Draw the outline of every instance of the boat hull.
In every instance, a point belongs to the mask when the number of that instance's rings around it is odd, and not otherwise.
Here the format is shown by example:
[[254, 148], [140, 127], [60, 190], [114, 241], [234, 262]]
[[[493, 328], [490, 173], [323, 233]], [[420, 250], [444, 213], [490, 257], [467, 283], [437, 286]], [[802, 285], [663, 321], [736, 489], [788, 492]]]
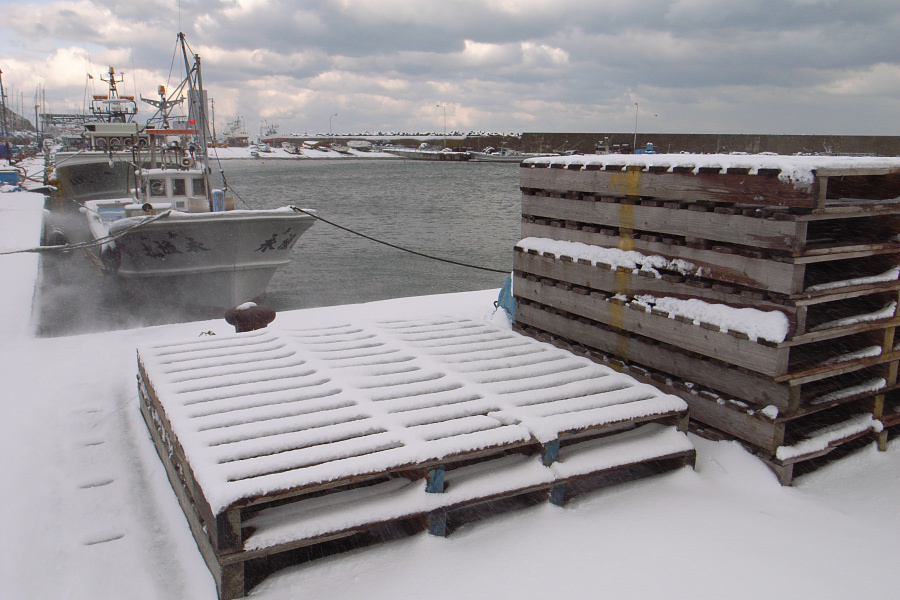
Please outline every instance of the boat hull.
[[390, 149], [386, 149], [385, 152], [410, 160], [437, 161], [469, 161], [469, 152], [449, 152], [429, 150], [416, 150], [412, 149], [408, 150]]
[[470, 161], [475, 162], [513, 163], [520, 163], [530, 157], [523, 155], [501, 154], [496, 154], [476, 152], [470, 152]]
[[287, 209], [259, 211], [233, 211], [218, 213], [172, 213], [168, 216], [122, 233], [140, 219], [122, 219], [109, 228], [110, 235], [122, 234], [115, 241], [119, 262], [116, 273], [124, 285], [187, 307], [216, 309], [229, 308], [262, 296], [277, 268], [291, 261], [291, 251], [298, 239], [314, 222], [314, 217]]

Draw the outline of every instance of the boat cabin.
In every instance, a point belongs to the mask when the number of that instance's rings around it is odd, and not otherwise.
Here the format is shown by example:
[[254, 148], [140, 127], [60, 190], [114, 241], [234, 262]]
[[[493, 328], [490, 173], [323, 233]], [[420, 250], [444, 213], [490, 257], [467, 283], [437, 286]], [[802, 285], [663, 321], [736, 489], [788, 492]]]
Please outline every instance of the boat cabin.
[[156, 213], [166, 210], [173, 210], [190, 213], [217, 212], [234, 209], [233, 197], [226, 198], [221, 190], [208, 191], [208, 181], [203, 172], [196, 169], [185, 170], [177, 169], [151, 169], [143, 172], [140, 178], [140, 186], [134, 195], [135, 202], [126, 208], [126, 216], [137, 216]]

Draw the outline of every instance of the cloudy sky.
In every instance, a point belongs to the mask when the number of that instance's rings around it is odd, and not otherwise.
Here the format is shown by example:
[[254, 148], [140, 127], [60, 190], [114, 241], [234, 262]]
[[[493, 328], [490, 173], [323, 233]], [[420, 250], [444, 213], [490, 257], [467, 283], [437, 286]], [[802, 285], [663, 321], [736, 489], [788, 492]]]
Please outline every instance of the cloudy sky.
[[202, 57], [204, 83], [213, 101], [217, 127], [240, 115], [254, 134], [262, 122], [278, 124], [281, 133], [352, 133], [384, 131], [425, 132], [447, 130], [502, 132], [633, 131], [636, 111], [641, 132], [849, 134], [900, 135], [900, 2], [893, 0], [181, 0], [0, 0], [0, 68], [7, 91], [33, 112], [36, 86], [44, 85], [48, 108], [56, 113], [82, 110], [89, 72], [96, 83], [111, 64], [124, 76], [125, 93], [154, 97], [156, 87], [169, 81], [177, 31], [185, 31], [190, 48]]

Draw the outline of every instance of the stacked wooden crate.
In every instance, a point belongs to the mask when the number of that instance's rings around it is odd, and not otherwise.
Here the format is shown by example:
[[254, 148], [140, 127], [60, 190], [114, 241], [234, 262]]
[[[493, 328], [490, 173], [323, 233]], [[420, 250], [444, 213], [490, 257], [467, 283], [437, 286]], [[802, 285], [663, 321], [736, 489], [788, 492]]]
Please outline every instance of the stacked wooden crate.
[[693, 419], [748, 443], [776, 470], [783, 484], [791, 483], [795, 464], [822, 456], [850, 441], [876, 433], [883, 448], [890, 428], [900, 423], [900, 398], [897, 381], [900, 340], [895, 341], [900, 262], [900, 159], [865, 158], [695, 155], [605, 155], [530, 159], [521, 165], [523, 239], [516, 247], [514, 264], [517, 329], [548, 338], [652, 380], [688, 401]]

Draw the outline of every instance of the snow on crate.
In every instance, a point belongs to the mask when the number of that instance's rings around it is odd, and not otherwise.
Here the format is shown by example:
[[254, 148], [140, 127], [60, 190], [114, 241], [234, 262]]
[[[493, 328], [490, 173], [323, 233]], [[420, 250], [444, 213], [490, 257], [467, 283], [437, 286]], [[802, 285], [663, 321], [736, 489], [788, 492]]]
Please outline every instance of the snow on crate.
[[685, 401], [589, 360], [488, 323], [474, 320], [432, 319], [428, 320], [322, 324], [303, 329], [269, 329], [178, 343], [162, 343], [140, 347], [138, 357], [142, 380], [152, 391], [214, 514], [241, 500], [404, 468], [483, 450], [554, 440], [561, 434], [686, 411]]
[[653, 307], [670, 314], [671, 318], [681, 316], [692, 320], [695, 324], [706, 323], [718, 326], [722, 332], [733, 331], [745, 334], [752, 340], [762, 339], [776, 343], [783, 342], [788, 334], [790, 324], [786, 315], [779, 311], [763, 311], [751, 308], [737, 308], [722, 304], [709, 303], [698, 299], [682, 299], [667, 297], [655, 297], [651, 295], [639, 295], [632, 300], [636, 306]]
[[685, 275], [702, 276], [702, 268], [682, 259], [673, 259], [658, 255], [646, 255], [634, 250], [628, 251], [576, 242], [556, 240], [548, 238], [529, 237], [522, 240], [515, 246], [527, 252], [547, 253], [557, 256], [568, 256], [575, 260], [589, 261], [593, 265], [607, 265], [610, 270], [621, 268], [629, 269], [635, 272], [651, 273], [655, 278], [660, 278], [659, 270], [676, 272]]
[[644, 170], [664, 168], [666, 173], [689, 168], [693, 174], [708, 170], [745, 169], [749, 175], [771, 172], [777, 172], [780, 181], [790, 184], [797, 189], [807, 190], [812, 187], [818, 170], [863, 169], [900, 169], [900, 159], [891, 157], [806, 156], [766, 155], [759, 154], [747, 155], [713, 154], [638, 154], [632, 155], [611, 154], [607, 155], [578, 155], [529, 158], [522, 165], [559, 165], [570, 169], [574, 166], [604, 168], [608, 165], [619, 167], [637, 167]]
[[814, 432], [803, 440], [791, 446], [779, 446], [775, 455], [778, 460], [787, 461], [795, 458], [820, 452], [841, 441], [870, 431], [879, 432], [882, 428], [881, 422], [874, 419], [871, 414], [861, 414], [843, 422], [825, 427]]

